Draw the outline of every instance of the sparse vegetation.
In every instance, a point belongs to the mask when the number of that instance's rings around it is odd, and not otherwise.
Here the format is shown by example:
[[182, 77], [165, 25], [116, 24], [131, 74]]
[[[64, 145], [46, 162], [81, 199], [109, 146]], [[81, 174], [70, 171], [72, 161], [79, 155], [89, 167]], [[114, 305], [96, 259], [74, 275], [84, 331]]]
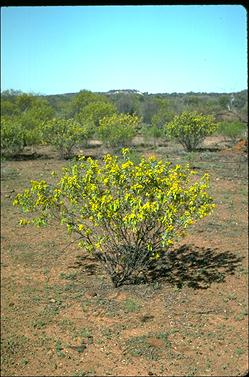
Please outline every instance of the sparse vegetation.
[[222, 135], [226, 140], [232, 142], [230, 143], [234, 144], [241, 138], [245, 138], [246, 129], [245, 124], [243, 124], [240, 122], [221, 122], [218, 127], [218, 133]]
[[[48, 227], [41, 227], [34, 232], [18, 225], [20, 212], [12, 203], [17, 193], [25, 189], [28, 181], [46, 182], [50, 188], [64, 179], [64, 199], [68, 209], [74, 208], [70, 195], [82, 192], [73, 181], [70, 188], [69, 182], [78, 170], [73, 165], [89, 164], [90, 183], [98, 183], [99, 190], [107, 185], [100, 174], [99, 181], [93, 173], [95, 168], [102, 169], [105, 165], [107, 146], [95, 140], [74, 146], [71, 155], [84, 154], [92, 158], [72, 162], [59, 159], [50, 144], [33, 146], [42, 158], [31, 160], [26, 138], [21, 149], [4, 154], [1, 177], [2, 211], [1, 225], [2, 319], [1, 360], [3, 375], [126, 375], [127, 371], [136, 375], [243, 375], [248, 366], [247, 327], [248, 316], [247, 293], [248, 288], [247, 247], [247, 204], [248, 168], [246, 151], [228, 147], [217, 129], [215, 136], [205, 138], [199, 150], [187, 152], [172, 140], [166, 142], [159, 136], [155, 145], [150, 137], [145, 143], [139, 126], [129, 155], [110, 161], [110, 168], [118, 165], [122, 174], [132, 183], [132, 170], [140, 164], [142, 158], [151, 173], [171, 160], [171, 164], [165, 171], [179, 173], [187, 161], [196, 174], [191, 177], [191, 185], [200, 182], [201, 177], [208, 172], [210, 179], [209, 195], [214, 198], [216, 208], [210, 217], [196, 223], [187, 237], [180, 239], [158, 258], [151, 259], [146, 272], [146, 281], [141, 273], [137, 275], [137, 284], [127, 284], [113, 289], [108, 274], [101, 268], [101, 264], [84, 247], [78, 248], [78, 241], [72, 243], [65, 232], [52, 217]], [[186, 108], [210, 114], [226, 109], [228, 98], [202, 94], [161, 96], [165, 104], [158, 101], [155, 96], [146, 94], [142, 96], [135, 93], [98, 95], [84, 91], [72, 106], [73, 96], [47, 96], [49, 103], [58, 118], [75, 121], [83, 108], [96, 101], [117, 104], [118, 112], [131, 111], [130, 115], [136, 112], [151, 127], [152, 118], [164, 108], [180, 115]], [[33, 98], [25, 97], [17, 100], [18, 93], [6, 93], [2, 104], [3, 118], [19, 123], [18, 119]], [[115, 199], [98, 207], [92, 216], [97, 219], [97, 215], [110, 213], [112, 218], [116, 199], [127, 194], [122, 188], [113, 190], [112, 195]], [[246, 113], [246, 101], [243, 93], [235, 97], [234, 106]], [[100, 204], [105, 191], [96, 191], [96, 204]], [[45, 195], [47, 188], [42, 184], [36, 192]], [[118, 181], [117, 173], [113, 172], [108, 178]], [[140, 183], [147, 189], [144, 181], [147, 177], [143, 173]], [[138, 201], [140, 192], [138, 187], [133, 196]], [[120, 214], [125, 217], [126, 213], [121, 202]], [[26, 219], [31, 220], [34, 214], [25, 213]]]

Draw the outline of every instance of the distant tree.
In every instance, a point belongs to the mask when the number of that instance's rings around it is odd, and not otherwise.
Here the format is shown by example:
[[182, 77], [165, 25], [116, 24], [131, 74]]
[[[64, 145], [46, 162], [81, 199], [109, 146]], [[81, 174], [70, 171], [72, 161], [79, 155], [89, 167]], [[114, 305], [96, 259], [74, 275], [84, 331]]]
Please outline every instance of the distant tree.
[[12, 89], [8, 89], [10, 90], [5, 90], [1, 92], [1, 98], [5, 98], [12, 99], [16, 97], [17, 95], [21, 95], [22, 93], [21, 91]]
[[228, 95], [223, 95], [218, 98], [218, 102], [222, 110], [223, 108], [223, 110], [226, 109], [227, 111], [229, 104], [230, 106], [230, 99]]
[[1, 117], [1, 154], [9, 157], [17, 154], [21, 152], [24, 148], [24, 131], [21, 124], [20, 123], [17, 118], [6, 117], [2, 116], [4, 117]]
[[36, 95], [25, 93], [21, 93], [13, 94], [13, 96], [11, 91], [10, 94], [4, 96], [2, 100], [1, 107], [1, 115], [10, 117], [15, 124], [19, 124], [22, 129], [23, 133], [24, 146], [37, 144], [41, 142], [40, 126], [44, 122], [53, 117], [54, 113], [53, 109], [49, 104], [47, 100]]
[[128, 146], [135, 135], [138, 128], [141, 122], [141, 120], [138, 116], [134, 115], [124, 114], [114, 114], [114, 115], [101, 119], [97, 131], [99, 138], [108, 146], [117, 147], [121, 147]]
[[164, 125], [170, 121], [171, 121], [174, 116], [174, 114], [166, 110], [162, 110], [164, 109], [160, 110], [152, 117], [152, 125], [160, 129], [164, 127]]
[[191, 112], [192, 111], [196, 111], [199, 113], [208, 114], [212, 114], [220, 108], [220, 106], [217, 98], [212, 98], [206, 97], [202, 95], [190, 95], [186, 94], [183, 99], [184, 103], [184, 109], [183, 111]]
[[200, 102], [200, 98], [198, 96], [190, 95], [186, 95], [186, 97], [184, 99], [184, 104], [185, 104], [191, 107], [198, 107], [198, 106]]
[[19, 112], [21, 113], [25, 112], [32, 107], [33, 103], [37, 100], [32, 94], [22, 93], [16, 97], [16, 102], [18, 109]]
[[83, 108], [75, 117], [78, 122], [83, 125], [88, 122], [92, 122], [97, 128], [99, 125], [99, 123], [102, 118], [113, 115], [117, 110], [115, 106], [111, 103], [100, 101], [96, 101], [98, 102], [94, 102], [90, 103]]
[[85, 107], [91, 103], [100, 101], [103, 102], [109, 102], [108, 98], [104, 95], [100, 94], [97, 94], [87, 90], [81, 90], [73, 99], [71, 105], [71, 116], [73, 117], [79, 113]]
[[119, 113], [124, 113], [132, 115], [133, 114], [140, 114], [141, 110], [140, 109], [140, 98], [142, 97], [135, 94], [123, 93], [119, 94], [118, 94], [115, 101], [115, 104]]
[[35, 98], [33, 95], [25, 93], [19, 91], [9, 90], [8, 90], [1, 93], [1, 114], [2, 116], [9, 115], [7, 116], [19, 115], [30, 107], [33, 102]]
[[143, 118], [143, 122], [149, 124], [151, 124], [152, 120], [152, 117], [156, 114], [160, 107], [160, 103], [159, 103], [152, 98], [153, 97], [148, 97], [143, 103], [141, 106], [141, 114]]
[[19, 116], [20, 121], [24, 130], [24, 135], [25, 145], [30, 145], [39, 144], [41, 141], [41, 125], [53, 117], [54, 113], [53, 109], [51, 107], [45, 99], [35, 98], [30, 103], [27, 100], [27, 107]]
[[177, 98], [179, 97], [169, 96], [171, 97], [167, 98], [168, 105], [168, 109], [171, 113], [175, 115], [179, 114], [184, 111], [185, 106], [182, 98], [181, 97]]
[[245, 90], [234, 94], [234, 98], [233, 105], [236, 109], [242, 109], [246, 107], [247, 110], [248, 104], [248, 90]]
[[2, 97], [1, 102], [1, 116], [12, 116], [17, 114], [18, 112], [17, 106], [15, 102], [7, 97]]
[[245, 135], [247, 127], [243, 123], [239, 122], [226, 122], [224, 121], [219, 124], [217, 132], [223, 136], [224, 136], [225, 140], [232, 142], [232, 144], [234, 144], [241, 138]]
[[151, 120], [152, 125], [156, 127], [161, 128], [173, 118], [174, 114], [169, 109], [169, 105], [168, 100], [158, 98], [156, 101], [158, 104], [158, 109], [156, 113], [153, 116]]
[[54, 115], [57, 117], [61, 118], [68, 119], [72, 117], [72, 96], [68, 95], [50, 95], [45, 97], [54, 111]]
[[146, 142], [150, 142], [152, 139], [154, 147], [156, 147], [158, 139], [165, 139], [166, 137], [164, 128], [159, 128], [159, 127], [155, 125], [151, 125], [145, 124], [144, 125], [142, 129], [142, 133], [143, 137]]

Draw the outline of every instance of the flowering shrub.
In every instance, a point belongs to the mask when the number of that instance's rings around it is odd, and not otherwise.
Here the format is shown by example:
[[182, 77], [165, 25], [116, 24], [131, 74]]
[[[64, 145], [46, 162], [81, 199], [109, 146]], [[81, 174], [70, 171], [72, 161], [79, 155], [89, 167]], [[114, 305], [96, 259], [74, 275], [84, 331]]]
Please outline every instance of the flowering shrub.
[[94, 124], [89, 124], [81, 125], [73, 119], [65, 119], [55, 118], [41, 125], [42, 138], [45, 143], [53, 145], [59, 151], [61, 158], [67, 158], [71, 156], [73, 147], [80, 143], [85, 141], [91, 136], [94, 131]]
[[136, 131], [140, 124], [141, 120], [138, 116], [121, 113], [122, 114], [115, 114], [111, 116], [107, 116], [103, 118], [99, 121], [98, 134], [100, 138], [106, 145], [114, 147], [119, 147], [128, 146], [135, 135]]
[[214, 205], [211, 198], [206, 191], [208, 184], [208, 178], [207, 174], [191, 183], [190, 178], [193, 173], [189, 170], [188, 166], [171, 166], [170, 162], [164, 163], [152, 157], [147, 159], [143, 158], [136, 164], [131, 161], [128, 156], [128, 149], [123, 149], [121, 157], [105, 154], [103, 163], [89, 158], [82, 158], [69, 168], [65, 169], [64, 174], [56, 183], [50, 184], [45, 181], [31, 181], [31, 188], [16, 196], [13, 204], [21, 206], [25, 211], [32, 212], [38, 211], [39, 216], [31, 219], [20, 219], [21, 224], [33, 223], [39, 225], [47, 224], [50, 217], [56, 216], [67, 228], [69, 233], [76, 233], [79, 237], [79, 246], [91, 253], [103, 263], [111, 278], [114, 286], [118, 286], [126, 282], [130, 281], [148, 265], [152, 259], [157, 259], [170, 248], [178, 237], [183, 235], [186, 228], [210, 213]]
[[174, 117], [172, 121], [165, 125], [167, 135], [177, 140], [187, 151], [191, 151], [196, 149], [203, 141], [207, 136], [212, 134], [216, 130], [217, 126], [214, 121], [213, 117], [209, 115], [203, 115], [195, 111], [191, 112], [184, 112], [181, 114]]

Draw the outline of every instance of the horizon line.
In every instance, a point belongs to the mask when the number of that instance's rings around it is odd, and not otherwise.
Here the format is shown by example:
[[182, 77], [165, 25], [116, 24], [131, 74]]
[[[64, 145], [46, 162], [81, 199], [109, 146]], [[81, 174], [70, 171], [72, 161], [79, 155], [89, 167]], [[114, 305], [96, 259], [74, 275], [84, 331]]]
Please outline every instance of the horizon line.
[[210, 92], [202, 91], [191, 91], [193, 90], [182, 92], [176, 92], [178, 91], [170, 92], [152, 92], [146, 91], [142, 92], [141, 90], [135, 89], [110, 89], [106, 91], [99, 91], [101, 90], [96, 91], [88, 89], [81, 89], [75, 92], [69, 92], [53, 93], [47, 94], [49, 93], [43, 93], [31, 91], [24, 91], [20, 89], [15, 89], [11, 88], [2, 90], [1, 94], [7, 91], [11, 91], [18, 92], [40, 96], [62, 95], [76, 94], [82, 91], [88, 91], [94, 93], [103, 93], [103, 94], [116, 91], [123, 92], [127, 91], [134, 92], [134, 94], [138, 93], [151, 95], [166, 94], [170, 95], [175, 94], [230, 94], [237, 93], [248, 90], [248, 87], [245, 88], [240, 90], [232, 91], [208, 91]]

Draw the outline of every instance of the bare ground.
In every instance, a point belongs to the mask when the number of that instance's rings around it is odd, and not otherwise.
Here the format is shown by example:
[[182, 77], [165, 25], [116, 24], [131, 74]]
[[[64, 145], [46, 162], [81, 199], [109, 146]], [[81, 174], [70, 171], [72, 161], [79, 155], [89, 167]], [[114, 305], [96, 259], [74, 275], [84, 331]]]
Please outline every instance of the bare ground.
[[[189, 162], [198, 175], [208, 172], [210, 176], [211, 191], [217, 205], [213, 214], [192, 228], [188, 237], [175, 245], [173, 250], [150, 271], [148, 283], [129, 285], [114, 289], [109, 278], [98, 263], [88, 255], [77, 248], [61, 226], [55, 224], [49, 228], [41, 229], [19, 226], [18, 221], [21, 215], [18, 209], [12, 206], [12, 201], [16, 193], [28, 186], [30, 179], [46, 179], [52, 170], [59, 170], [70, 162], [58, 160], [55, 152], [41, 148], [37, 150], [41, 157], [33, 160], [7, 161], [2, 163], [1, 189], [2, 205], [1, 259], [2, 295], [2, 376], [56, 376], [60, 375], [81, 376], [137, 376], [144, 375], [183, 376], [243, 376], [248, 370], [248, 227], [247, 156], [241, 148], [225, 150], [221, 139], [208, 139], [203, 149], [195, 153], [186, 153], [176, 145], [160, 145], [154, 150], [137, 143], [136, 150], [143, 154], [152, 153], [175, 162]], [[83, 152], [89, 155], [98, 156], [105, 152], [102, 147], [94, 144]]]

